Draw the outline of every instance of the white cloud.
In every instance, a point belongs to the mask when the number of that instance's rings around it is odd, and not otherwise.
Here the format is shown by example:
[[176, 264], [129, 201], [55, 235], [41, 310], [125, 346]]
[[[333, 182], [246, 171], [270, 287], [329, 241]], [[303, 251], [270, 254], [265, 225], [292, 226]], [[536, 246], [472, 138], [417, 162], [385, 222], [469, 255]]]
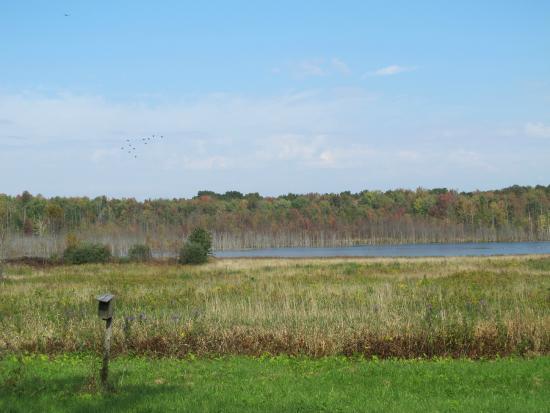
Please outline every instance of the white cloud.
[[539, 138], [550, 138], [550, 126], [546, 125], [541, 122], [530, 122], [526, 124], [524, 129], [526, 134], [529, 136]]
[[296, 67], [296, 73], [300, 76], [308, 77], [311, 76], [317, 77], [324, 76], [328, 73], [324, 67], [324, 62], [321, 60], [315, 61], [309, 60], [305, 60], [298, 63]]
[[[0, 129], [0, 176], [11, 176], [2, 182], [1, 192], [19, 193], [24, 189], [47, 194], [101, 194], [153, 196], [191, 194], [198, 189], [219, 188], [266, 191], [309, 190], [313, 184], [320, 192], [385, 183], [390, 186], [443, 184], [464, 187], [468, 176], [484, 178], [508, 172], [513, 178], [546, 175], [549, 171], [544, 149], [539, 146], [535, 151], [519, 143], [514, 147], [498, 147], [499, 139], [489, 140], [483, 130], [466, 125], [441, 122], [418, 129], [415, 114], [407, 114], [408, 105], [385, 100], [383, 96], [374, 97], [363, 89], [343, 89], [298, 91], [274, 96], [258, 97], [217, 93], [183, 100], [152, 104], [140, 102], [114, 102], [100, 97], [67, 95], [0, 95], [0, 114], [4, 120]], [[140, 146], [137, 160], [120, 149], [124, 140], [153, 134], [164, 134], [165, 140], [154, 145]], [[537, 136], [546, 136], [548, 126], [532, 122], [524, 131]], [[391, 112], [403, 114], [403, 122], [388, 122], [388, 106]], [[445, 138], [440, 132], [442, 127], [461, 132]], [[523, 168], [528, 158], [535, 168]], [[452, 150], [457, 141], [463, 150]]]
[[408, 67], [396, 65], [391, 65], [386, 67], [380, 68], [370, 73], [370, 75], [379, 76], [387, 76], [399, 74], [399, 73], [410, 72], [416, 69], [415, 67]]
[[[124, 168], [129, 171], [144, 165], [152, 168], [158, 166], [166, 171], [189, 170], [197, 171], [261, 167], [263, 161], [276, 162], [286, 161], [292, 164], [310, 166], [339, 165], [344, 151], [337, 149], [346, 143], [329, 143], [327, 136], [332, 136], [337, 140], [344, 129], [354, 128], [354, 110], [364, 114], [373, 103], [373, 97], [365, 91], [336, 89], [332, 91], [309, 90], [263, 98], [255, 98], [223, 94], [214, 94], [191, 100], [153, 105], [132, 102], [116, 103], [98, 97], [67, 95], [45, 96], [29, 94], [25, 95], [0, 95], [0, 112], [12, 121], [3, 125], [0, 134], [0, 158], [6, 157], [3, 167], [0, 159], [0, 172], [9, 165], [21, 164], [22, 159], [33, 160], [37, 169], [44, 158], [55, 158], [60, 168], [64, 165], [70, 171], [86, 165], [108, 168]], [[139, 145], [138, 137], [154, 134], [165, 135], [164, 141], [149, 146]], [[132, 139], [138, 150], [129, 154], [121, 149], [127, 138]], [[15, 140], [13, 136], [25, 138]]]
[[500, 127], [502, 128], [498, 128], [495, 132], [496, 136], [507, 138], [518, 136], [518, 132], [519, 131], [514, 128], [508, 127]]
[[485, 160], [483, 155], [481, 153], [469, 150], [460, 149], [450, 152], [448, 155], [448, 160], [453, 163], [461, 167], [466, 168], [471, 168], [479, 170], [486, 172], [493, 172], [497, 171], [497, 168], [489, 162]]
[[[301, 78], [312, 77], [322, 77], [332, 75], [342, 75], [346, 76], [352, 73], [346, 62], [341, 59], [335, 57], [330, 59], [308, 59], [297, 62], [294, 62], [289, 65], [289, 71], [294, 75]], [[282, 71], [279, 67], [271, 70], [273, 74], [280, 74]]]
[[334, 165], [335, 161], [335, 157], [334, 153], [330, 150], [324, 150], [319, 156], [319, 160], [323, 163], [327, 164], [328, 165]]
[[277, 161], [291, 161], [302, 166], [320, 168], [351, 168], [359, 166], [377, 153], [366, 145], [339, 141], [336, 137], [332, 137], [325, 135], [309, 136], [301, 135], [282, 135], [273, 137], [259, 144], [260, 148], [255, 155], [264, 162]]
[[92, 154], [90, 158], [93, 162], [98, 163], [109, 160], [110, 159], [114, 159], [118, 158], [118, 150], [116, 149], [97, 149], [92, 152]]
[[406, 161], [415, 161], [420, 159], [421, 155], [418, 151], [410, 150], [401, 150], [397, 152], [398, 159], [399, 158]]
[[273, 136], [266, 140], [258, 142], [258, 149], [255, 156], [263, 162], [283, 161], [290, 162], [300, 165], [314, 166], [319, 164], [323, 159], [322, 154], [328, 151], [330, 146], [326, 136], [322, 135], [286, 134], [279, 134]]
[[222, 156], [217, 155], [215, 156], [210, 156], [203, 158], [195, 159], [187, 157], [183, 157], [181, 164], [183, 169], [194, 170], [208, 170], [225, 169], [234, 165], [232, 160]]
[[349, 67], [345, 62], [340, 59], [334, 57], [331, 61], [331, 65], [334, 70], [341, 74], [346, 75], [350, 75], [351, 71]]
[[323, 136], [316, 136], [312, 138], [296, 134], [280, 134], [272, 137], [265, 141], [260, 143], [261, 148], [257, 153], [263, 160], [271, 160], [275, 159], [285, 161], [309, 161], [314, 158], [323, 145], [325, 140]]
[[361, 168], [367, 166], [367, 164], [372, 162], [378, 154], [377, 152], [364, 145], [356, 144], [351, 145], [336, 146], [320, 155], [318, 165], [324, 167], [328, 167], [340, 169], [348, 169]]

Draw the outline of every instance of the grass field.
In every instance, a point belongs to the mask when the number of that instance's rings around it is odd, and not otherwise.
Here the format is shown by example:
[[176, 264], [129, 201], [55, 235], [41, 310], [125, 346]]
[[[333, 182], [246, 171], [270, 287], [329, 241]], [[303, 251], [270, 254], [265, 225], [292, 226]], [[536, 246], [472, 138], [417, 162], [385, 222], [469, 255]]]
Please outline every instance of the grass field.
[[274, 412], [389, 412], [458, 412], [547, 412], [550, 404], [550, 357], [529, 359], [503, 359], [491, 361], [453, 360], [448, 359], [427, 361], [409, 360], [392, 360], [376, 361], [341, 357], [311, 358], [279, 356], [258, 358], [235, 356], [216, 359], [185, 359], [117, 358], [112, 364], [113, 393], [104, 393], [98, 390], [96, 376], [99, 360], [91, 356], [65, 355], [49, 359], [45, 356], [6, 357], [0, 361], [0, 412], [55, 412], [62, 411], [95, 412], [157, 412], [178, 411], [201, 412], [244, 412], [251, 411]]
[[96, 315], [95, 295], [109, 291], [117, 295], [113, 343], [113, 353], [183, 357], [189, 353], [201, 356], [282, 354], [315, 356], [338, 355], [357, 355], [385, 357], [487, 357], [514, 355], [548, 355], [550, 351], [550, 256], [522, 257], [394, 259], [329, 259], [315, 260], [261, 259], [217, 260], [205, 266], [180, 266], [168, 264], [124, 264], [65, 266], [40, 268], [13, 265], [7, 266], [5, 279], [0, 286], [0, 352], [11, 353], [19, 351], [48, 354], [99, 350], [103, 325]]
[[[49, 266], [7, 265], [0, 287], [0, 412], [115, 411], [404, 411], [513, 411], [544, 412], [550, 403], [550, 256], [517, 257], [390, 259], [253, 259], [215, 260], [204, 266], [180, 266], [168, 263]], [[99, 356], [104, 324], [98, 319], [95, 296], [108, 291], [117, 295], [114, 326], [111, 392], [101, 391], [98, 384]]]

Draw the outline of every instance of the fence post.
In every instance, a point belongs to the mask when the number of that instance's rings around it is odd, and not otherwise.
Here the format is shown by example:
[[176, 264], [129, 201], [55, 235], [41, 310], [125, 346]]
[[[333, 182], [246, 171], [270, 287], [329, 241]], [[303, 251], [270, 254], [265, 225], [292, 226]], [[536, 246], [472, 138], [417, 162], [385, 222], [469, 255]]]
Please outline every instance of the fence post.
[[110, 294], [105, 294], [97, 297], [98, 303], [98, 314], [100, 318], [106, 321], [106, 327], [103, 344], [103, 355], [102, 366], [100, 374], [101, 383], [104, 389], [108, 389], [109, 360], [110, 362], [110, 349], [112, 333], [112, 325], [114, 309], [114, 295]]
[[104, 338], [103, 349], [103, 358], [101, 372], [101, 382], [103, 387], [106, 388], [108, 381], [109, 366], [110, 356], [110, 348], [112, 332], [112, 318], [106, 319], [106, 329]]

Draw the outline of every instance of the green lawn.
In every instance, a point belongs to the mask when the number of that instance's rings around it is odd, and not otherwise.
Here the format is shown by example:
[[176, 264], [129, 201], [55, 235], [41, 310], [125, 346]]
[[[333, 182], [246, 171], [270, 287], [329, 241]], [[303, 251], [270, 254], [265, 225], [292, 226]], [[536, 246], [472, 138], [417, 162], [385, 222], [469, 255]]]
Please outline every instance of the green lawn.
[[446, 359], [431, 361], [407, 360], [386, 360], [382, 361], [336, 357], [319, 358], [259, 357], [232, 356], [216, 359], [197, 358], [175, 359], [164, 358], [158, 359], [121, 357], [114, 360], [111, 365], [113, 393], [106, 394], [99, 391], [96, 379], [99, 360], [93, 356], [65, 355], [52, 358], [36, 355], [20, 358], [10, 355], [0, 359], [0, 412], [55, 412], [59, 411], [98, 412], [132, 411], [136, 412], [199, 411], [247, 412], [330, 411], [430, 412], [435, 411], [496, 412], [503, 411], [548, 412], [550, 404], [550, 357], [528, 359], [514, 358], [489, 361], [454, 360]]

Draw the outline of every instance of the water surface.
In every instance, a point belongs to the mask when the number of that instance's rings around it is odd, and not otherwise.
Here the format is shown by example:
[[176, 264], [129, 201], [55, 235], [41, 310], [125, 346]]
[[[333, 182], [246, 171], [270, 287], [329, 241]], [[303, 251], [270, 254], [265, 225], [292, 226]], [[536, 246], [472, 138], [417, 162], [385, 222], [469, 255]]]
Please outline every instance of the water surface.
[[301, 247], [283, 248], [273, 248], [218, 251], [214, 255], [221, 258], [244, 257], [335, 257], [339, 256], [360, 257], [421, 257], [440, 256], [444, 257], [455, 256], [481, 256], [527, 254], [550, 254], [550, 242], [510, 242], [504, 243], [491, 242], [487, 243], [461, 243], [439, 244], [414, 244], [392, 245], [365, 245], [345, 247], [319, 248], [305, 248]]

